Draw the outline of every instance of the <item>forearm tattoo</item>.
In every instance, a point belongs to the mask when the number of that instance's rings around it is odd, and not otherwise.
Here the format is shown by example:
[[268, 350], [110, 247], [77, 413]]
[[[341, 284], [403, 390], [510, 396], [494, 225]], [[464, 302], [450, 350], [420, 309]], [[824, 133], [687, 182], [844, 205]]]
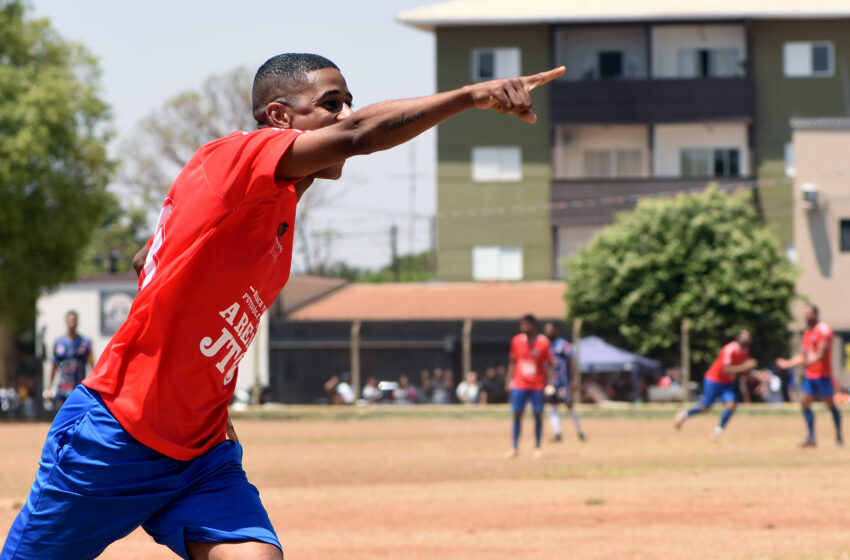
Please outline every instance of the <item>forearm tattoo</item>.
[[387, 133], [395, 131], [425, 117], [425, 111], [423, 110], [415, 114], [407, 116], [403, 111], [400, 116], [390, 118], [379, 123], [378, 127]]

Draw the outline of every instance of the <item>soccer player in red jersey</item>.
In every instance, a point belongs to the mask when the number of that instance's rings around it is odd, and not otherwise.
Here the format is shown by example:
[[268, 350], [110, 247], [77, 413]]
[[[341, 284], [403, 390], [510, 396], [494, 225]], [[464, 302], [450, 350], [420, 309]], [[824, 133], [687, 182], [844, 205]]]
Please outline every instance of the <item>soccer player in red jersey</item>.
[[820, 397], [830, 410], [834, 421], [836, 442], [839, 446], [843, 444], [841, 424], [841, 414], [834, 401], [834, 383], [832, 375], [831, 350], [834, 334], [831, 328], [819, 320], [819, 311], [816, 305], [808, 305], [803, 313], [807, 327], [802, 336], [802, 353], [787, 359], [781, 358], [776, 360], [777, 366], [783, 369], [805, 366], [805, 373], [801, 388], [801, 405], [807, 428], [807, 437], [800, 446], [805, 447], [816, 447], [814, 415], [811, 409], [812, 402]]
[[529, 314], [520, 319], [520, 333], [513, 337], [510, 346], [510, 359], [507, 379], [510, 384], [510, 401], [513, 414], [512, 433], [512, 447], [506, 456], [510, 458], [518, 456], [518, 444], [521, 431], [521, 424], [524, 411], [528, 402], [531, 400], [535, 426], [535, 457], [539, 457], [542, 433], [542, 415], [544, 404], [543, 392], [548, 382], [553, 381], [553, 367], [554, 361], [548, 337], [538, 333], [536, 317]]
[[391, 148], [467, 109], [493, 109], [534, 123], [530, 91], [564, 74], [563, 67], [525, 77], [483, 82], [420, 98], [383, 102], [352, 112], [352, 96], [339, 69], [326, 58], [308, 54], [284, 54], [269, 59], [256, 73], [253, 90], [253, 113], [259, 129], [251, 132], [238, 131], [199, 148], [168, 191], [153, 238], [138, 257], [140, 291], [125, 321], [84, 383], [71, 394], [50, 428], [30, 495], [9, 532], [0, 559], [94, 558], [112, 542], [140, 527], [185, 559], [282, 559], [281, 546], [254, 487], [248, 483], [241, 462], [241, 448], [230, 425], [227, 406], [233, 394], [238, 364], [256, 333], [258, 322], [289, 278], [296, 203], [315, 178], [337, 179], [347, 158]]
[[736, 399], [735, 384], [738, 376], [752, 371], [757, 366], [756, 361], [748, 356], [751, 342], [751, 334], [745, 330], [738, 332], [734, 340], [724, 345], [718, 356], [704, 376], [703, 397], [701, 403], [687, 411], [683, 410], [678, 413], [675, 425], [676, 429], [680, 429], [686, 420], [693, 415], [706, 412], [718, 398], [724, 403], [725, 409], [712, 435], [713, 440], [719, 438], [736, 408]]

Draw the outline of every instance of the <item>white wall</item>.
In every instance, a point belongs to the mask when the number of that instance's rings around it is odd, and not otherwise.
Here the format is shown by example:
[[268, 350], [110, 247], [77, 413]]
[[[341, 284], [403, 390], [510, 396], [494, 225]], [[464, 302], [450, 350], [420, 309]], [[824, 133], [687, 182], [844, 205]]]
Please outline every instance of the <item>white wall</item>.
[[698, 123], [694, 124], [672, 124], [655, 126], [654, 173], [656, 177], [677, 177], [681, 176], [680, 161], [680, 149], [685, 148], [738, 148], [740, 153], [740, 171], [742, 176], [748, 176], [750, 172], [750, 157], [747, 140], [747, 125], [743, 123]]
[[[135, 283], [114, 283], [91, 284], [82, 283], [65, 285], [53, 292], [41, 296], [37, 303], [36, 334], [42, 336], [46, 353], [44, 361], [44, 385], [48, 382], [54, 340], [66, 333], [65, 316], [70, 309], [78, 312], [78, 333], [92, 340], [94, 359], [98, 359], [111, 339], [111, 335], [102, 335], [101, 314], [101, 293], [119, 290], [136, 291]], [[236, 389], [250, 391], [254, 384], [255, 375], [259, 375], [261, 385], [268, 386], [269, 335], [268, 318], [265, 314], [258, 325], [258, 331], [251, 346], [247, 350], [239, 367]]]
[[[644, 177], [649, 177], [649, 158], [648, 127], [643, 125], [599, 125], [595, 126], [579, 126], [557, 127], [555, 137], [555, 147], [553, 151], [553, 172], [555, 178], [564, 179], [582, 178], [584, 174], [584, 164], [583, 155], [585, 150], [600, 150], [639, 149], [643, 151], [644, 157], [643, 165]], [[564, 144], [565, 136], [568, 142]]]
[[659, 25], [653, 27], [651, 31], [652, 43], [652, 73], [654, 78], [678, 78], [678, 50], [685, 49], [737, 48], [745, 61], [747, 57], [745, 28], [741, 25]]
[[647, 50], [645, 30], [640, 27], [595, 27], [593, 28], [578, 28], [558, 29], [555, 33], [555, 65], [566, 65], [567, 71], [562, 79], [571, 80], [587, 79], [586, 74], [595, 72], [599, 51], [622, 51], [625, 77], [638, 79], [647, 77], [648, 73], [646, 54]]

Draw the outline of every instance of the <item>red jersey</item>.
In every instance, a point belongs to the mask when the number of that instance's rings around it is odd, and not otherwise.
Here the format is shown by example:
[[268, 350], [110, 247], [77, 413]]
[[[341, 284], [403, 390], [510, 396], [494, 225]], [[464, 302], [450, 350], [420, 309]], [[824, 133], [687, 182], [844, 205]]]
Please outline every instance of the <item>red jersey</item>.
[[738, 366], [750, 358], [749, 351], [740, 347], [736, 341], [732, 341], [724, 346], [721, 350], [718, 356], [706, 373], [705, 378], [716, 383], [727, 384], [735, 382], [735, 375], [730, 376], [723, 372], [723, 365]]
[[516, 389], [529, 390], [544, 390], [547, 380], [547, 367], [554, 362], [549, 341], [545, 336], [539, 333], [534, 341], [530, 342], [525, 334], [521, 333], [512, 338], [510, 348], [510, 359], [515, 363], [512, 387]]
[[812, 328], [804, 331], [802, 337], [802, 344], [804, 355], [808, 358], [809, 355], [815, 353], [818, 346], [825, 343], [826, 347], [822, 358], [816, 362], [807, 366], [805, 373], [805, 377], [811, 379], [828, 378], [832, 378], [831, 350], [834, 334], [831, 328], [824, 323], [821, 322]]
[[182, 171], [168, 192], [139, 282], [141, 288], [128, 316], [83, 384], [99, 392], [110, 412], [134, 438], [163, 454], [182, 461], [197, 457], [225, 439], [227, 407], [234, 391], [237, 366], [255, 334], [261, 317], [289, 278], [297, 197], [293, 182], [275, 182], [274, 174], [278, 163], [300, 132], [268, 128], [248, 133], [237, 132], [201, 147]]

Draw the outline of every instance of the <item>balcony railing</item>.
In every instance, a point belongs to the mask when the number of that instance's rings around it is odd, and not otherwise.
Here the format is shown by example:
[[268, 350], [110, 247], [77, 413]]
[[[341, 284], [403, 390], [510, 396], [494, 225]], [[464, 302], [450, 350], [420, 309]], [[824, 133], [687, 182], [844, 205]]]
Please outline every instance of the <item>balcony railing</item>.
[[682, 193], [704, 190], [712, 182], [730, 189], [749, 188], [752, 177], [717, 177], [715, 178], [661, 178], [631, 179], [588, 179], [552, 180], [550, 221], [554, 225], [605, 225], [612, 221], [615, 212], [633, 209], [639, 199], [647, 197], [667, 197]]
[[708, 79], [662, 79], [583, 81], [558, 81], [553, 84], [552, 99], [552, 123], [614, 124], [661, 123], [689, 122], [712, 120], [730, 120], [751, 119], [754, 111], [753, 98], [753, 84], [751, 78], [712, 78]]

